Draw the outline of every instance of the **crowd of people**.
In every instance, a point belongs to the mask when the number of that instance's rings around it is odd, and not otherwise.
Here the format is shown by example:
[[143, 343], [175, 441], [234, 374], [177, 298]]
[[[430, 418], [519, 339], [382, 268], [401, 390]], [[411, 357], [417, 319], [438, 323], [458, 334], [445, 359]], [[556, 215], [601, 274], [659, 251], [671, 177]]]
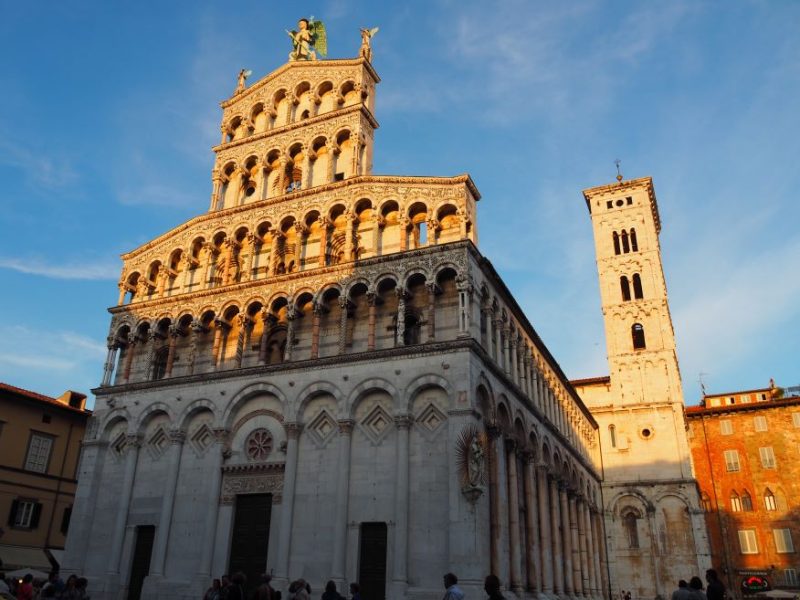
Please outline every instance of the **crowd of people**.
[[[214, 580], [204, 595], [203, 600], [282, 600], [280, 591], [274, 589], [271, 585], [271, 576], [267, 574], [261, 574], [258, 586], [254, 588], [250, 594], [246, 594], [247, 586], [247, 580], [245, 574], [240, 571], [230, 576], [226, 575]], [[310, 600], [312, 592], [311, 587], [304, 579], [298, 579], [290, 583], [288, 590], [288, 600]], [[322, 596], [322, 600], [349, 600], [339, 594], [334, 581], [328, 581]], [[350, 583], [350, 600], [361, 600], [360, 589], [358, 583]]]
[[4, 600], [42, 600], [46, 599], [63, 600], [89, 600], [87, 589], [88, 579], [71, 574], [65, 582], [61, 579], [57, 571], [52, 571], [45, 581], [38, 580], [30, 573], [25, 574], [21, 579], [15, 578], [7, 578], [4, 572], [0, 572], [0, 597]]
[[689, 581], [680, 580], [678, 584], [678, 588], [672, 593], [671, 600], [725, 600], [725, 589], [724, 585], [720, 580], [717, 573], [714, 569], [707, 569], [706, 574], [707, 588], [704, 589], [703, 583], [699, 576], [692, 576]]

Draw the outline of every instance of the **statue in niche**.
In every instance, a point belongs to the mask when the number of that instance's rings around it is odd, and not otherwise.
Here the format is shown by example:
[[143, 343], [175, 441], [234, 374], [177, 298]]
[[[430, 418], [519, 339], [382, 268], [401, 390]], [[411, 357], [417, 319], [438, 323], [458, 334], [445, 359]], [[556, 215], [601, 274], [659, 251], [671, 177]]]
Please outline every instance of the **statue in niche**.
[[364, 58], [371, 63], [372, 58], [371, 39], [380, 29], [376, 27], [371, 29], [362, 28], [360, 29], [361, 35], [361, 45], [359, 51], [359, 56]]
[[461, 482], [461, 491], [469, 501], [474, 503], [483, 494], [485, 481], [486, 443], [485, 438], [475, 425], [468, 425], [462, 431], [456, 443], [457, 464]]
[[309, 19], [301, 18], [298, 22], [298, 30], [287, 31], [287, 33], [292, 40], [293, 49], [289, 54], [289, 61], [312, 60], [317, 60], [317, 53], [323, 57], [327, 56], [327, 39], [325, 25], [320, 21], [315, 21], [312, 15]]

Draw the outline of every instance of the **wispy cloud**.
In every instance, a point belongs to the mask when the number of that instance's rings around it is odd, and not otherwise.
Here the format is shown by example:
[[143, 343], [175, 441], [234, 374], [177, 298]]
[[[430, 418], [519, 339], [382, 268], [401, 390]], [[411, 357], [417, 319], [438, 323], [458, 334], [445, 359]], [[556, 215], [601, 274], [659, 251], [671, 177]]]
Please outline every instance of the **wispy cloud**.
[[37, 258], [26, 258], [0, 257], [0, 268], [8, 269], [27, 274], [41, 276], [55, 279], [74, 280], [116, 280], [119, 275], [120, 267], [116, 262], [105, 260], [101, 262], [89, 262], [83, 261], [79, 262], [59, 263], [52, 261], [47, 261]]
[[50, 190], [63, 188], [75, 183], [79, 178], [78, 173], [69, 161], [61, 157], [54, 156], [45, 151], [35, 149], [21, 142], [6, 138], [3, 135], [0, 139], [0, 165], [13, 168], [21, 172], [30, 184]]
[[[11, 366], [42, 372], [53, 370], [65, 373], [78, 369], [88, 367], [95, 371], [106, 354], [105, 344], [73, 331], [46, 331], [20, 325], [0, 327], [0, 365], [4, 365], [3, 370]], [[51, 342], [43, 345], [42, 340]]]

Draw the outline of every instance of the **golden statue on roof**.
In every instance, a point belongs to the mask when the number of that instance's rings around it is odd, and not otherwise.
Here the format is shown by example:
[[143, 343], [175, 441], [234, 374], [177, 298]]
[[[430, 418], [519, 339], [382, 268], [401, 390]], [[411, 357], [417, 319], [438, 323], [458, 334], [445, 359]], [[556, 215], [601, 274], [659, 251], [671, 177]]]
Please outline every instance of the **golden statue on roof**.
[[327, 57], [327, 39], [325, 27], [323, 21], [315, 21], [312, 15], [309, 19], [301, 18], [298, 22], [298, 30], [287, 31], [287, 33], [292, 40], [293, 49], [289, 54], [289, 61], [313, 60], [317, 60], [317, 53], [323, 57]]

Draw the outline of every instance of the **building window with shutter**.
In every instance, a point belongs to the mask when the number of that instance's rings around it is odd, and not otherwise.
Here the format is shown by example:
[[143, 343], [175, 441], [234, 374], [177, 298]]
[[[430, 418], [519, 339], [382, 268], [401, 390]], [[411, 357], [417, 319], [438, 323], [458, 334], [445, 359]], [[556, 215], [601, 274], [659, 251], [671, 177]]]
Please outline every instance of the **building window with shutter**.
[[793, 412], [792, 415], [792, 422], [794, 427], [796, 428], [800, 428], [800, 412]]
[[32, 431], [29, 441], [28, 449], [24, 466], [25, 470], [41, 473], [46, 473], [48, 468], [49, 461], [53, 444], [53, 437]]
[[738, 530], [738, 534], [741, 552], [743, 554], [757, 554], [758, 552], [756, 534], [754, 529], [746, 529], [744, 530]]
[[726, 471], [731, 472], [738, 472], [740, 469], [739, 456], [737, 450], [724, 450], [724, 455], [726, 466]]
[[754, 425], [755, 431], [760, 432], [764, 432], [768, 430], [767, 422], [766, 417], [762, 416], [756, 416], [754, 419]]
[[730, 419], [721, 419], [720, 422], [720, 431], [721, 435], [733, 435], [733, 428], [732, 423]]
[[765, 509], [768, 511], [773, 511], [777, 510], [777, 506], [776, 499], [772, 491], [768, 487], [765, 492], [764, 497]]
[[12, 503], [8, 521], [8, 525], [15, 528], [34, 529], [38, 527], [42, 504], [33, 500], [15, 499]]
[[773, 448], [771, 447], [760, 447], [759, 450], [760, 457], [762, 465], [765, 469], [776, 469], [776, 463]]
[[773, 529], [773, 534], [777, 553], [793, 553], [794, 551], [793, 543], [791, 535], [791, 530], [787, 528], [783, 529]]
[[742, 506], [740, 498], [735, 491], [733, 491], [730, 499], [731, 511], [734, 512], [742, 512]]

